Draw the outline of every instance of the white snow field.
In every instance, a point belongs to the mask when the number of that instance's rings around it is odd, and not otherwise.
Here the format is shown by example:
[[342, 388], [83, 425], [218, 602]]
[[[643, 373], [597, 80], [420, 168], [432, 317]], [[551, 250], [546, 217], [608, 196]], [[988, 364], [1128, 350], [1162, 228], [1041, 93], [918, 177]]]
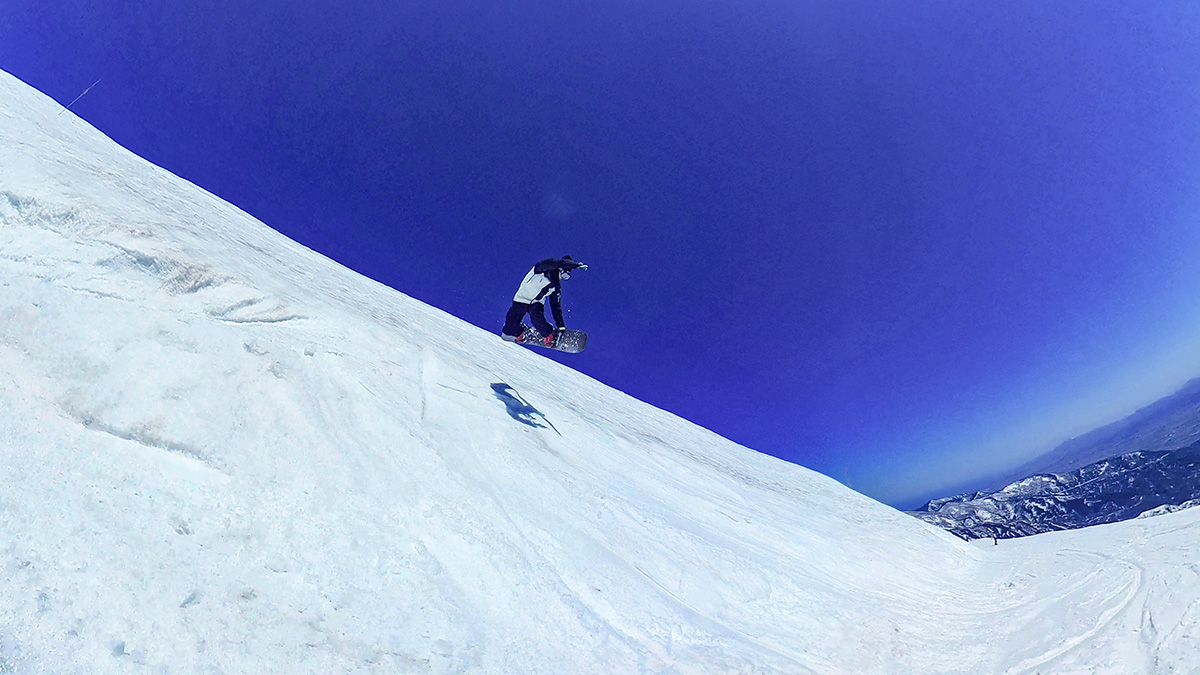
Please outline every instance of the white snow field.
[[751, 451], [353, 272], [287, 239], [229, 204], [127, 152], [53, 101], [0, 72], [0, 673], [546, 673], [897, 673], [1200, 673], [1200, 510], [992, 545], [967, 544], [808, 470]]

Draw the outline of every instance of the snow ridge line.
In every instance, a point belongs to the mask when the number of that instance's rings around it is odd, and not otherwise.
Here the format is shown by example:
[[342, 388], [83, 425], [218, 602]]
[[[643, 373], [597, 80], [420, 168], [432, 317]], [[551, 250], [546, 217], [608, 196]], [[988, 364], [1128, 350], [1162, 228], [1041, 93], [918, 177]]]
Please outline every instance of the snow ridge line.
[[250, 298], [221, 309], [212, 309], [207, 312], [211, 318], [224, 323], [241, 325], [250, 324], [277, 324], [305, 318], [304, 316], [288, 311], [287, 304], [280, 300], [276, 300], [273, 306], [265, 304], [266, 298]]
[[189, 445], [154, 435], [144, 428], [125, 430], [100, 421], [89, 415], [64, 410], [67, 416], [87, 429], [106, 434], [115, 438], [157, 450], [174, 454], [199, 464], [204, 468], [227, 477], [230, 476], [229, 472], [216, 465], [200, 450]]

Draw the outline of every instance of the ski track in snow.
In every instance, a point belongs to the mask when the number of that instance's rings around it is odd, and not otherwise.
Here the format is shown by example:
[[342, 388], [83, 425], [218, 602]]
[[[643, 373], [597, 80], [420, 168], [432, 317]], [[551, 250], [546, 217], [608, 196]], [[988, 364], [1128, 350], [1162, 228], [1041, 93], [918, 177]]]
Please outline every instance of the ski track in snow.
[[199, 189], [131, 155], [41, 95], [0, 72], [0, 674], [248, 672], [311, 673], [1056, 673], [1192, 673], [1200, 670], [1199, 510], [987, 546], [965, 543], [804, 469], [747, 450], [336, 265]]

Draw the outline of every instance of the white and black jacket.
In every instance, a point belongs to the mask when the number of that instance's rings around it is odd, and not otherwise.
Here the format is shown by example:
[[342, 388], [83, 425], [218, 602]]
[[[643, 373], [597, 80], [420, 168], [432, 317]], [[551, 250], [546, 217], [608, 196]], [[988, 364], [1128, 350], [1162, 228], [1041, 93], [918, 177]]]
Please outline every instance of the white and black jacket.
[[560, 274], [562, 270], [570, 270], [581, 266], [568, 258], [551, 258], [537, 263], [526, 275], [513, 299], [517, 303], [528, 304], [541, 303], [548, 300], [556, 323], [560, 327], [564, 326], [561, 304], [561, 285]]

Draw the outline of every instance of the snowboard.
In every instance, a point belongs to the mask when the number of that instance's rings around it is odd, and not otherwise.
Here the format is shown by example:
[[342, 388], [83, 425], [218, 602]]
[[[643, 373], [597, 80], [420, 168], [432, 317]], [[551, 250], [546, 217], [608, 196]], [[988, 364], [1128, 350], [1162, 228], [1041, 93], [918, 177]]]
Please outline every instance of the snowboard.
[[[578, 353], [583, 351], [587, 345], [588, 335], [582, 331], [570, 329], [565, 329], [557, 332], [555, 341], [549, 348], [568, 353]], [[518, 344], [547, 348], [543, 340], [543, 336], [531, 327], [523, 324], [523, 340]], [[501, 336], [506, 340], [513, 340], [507, 336]]]

